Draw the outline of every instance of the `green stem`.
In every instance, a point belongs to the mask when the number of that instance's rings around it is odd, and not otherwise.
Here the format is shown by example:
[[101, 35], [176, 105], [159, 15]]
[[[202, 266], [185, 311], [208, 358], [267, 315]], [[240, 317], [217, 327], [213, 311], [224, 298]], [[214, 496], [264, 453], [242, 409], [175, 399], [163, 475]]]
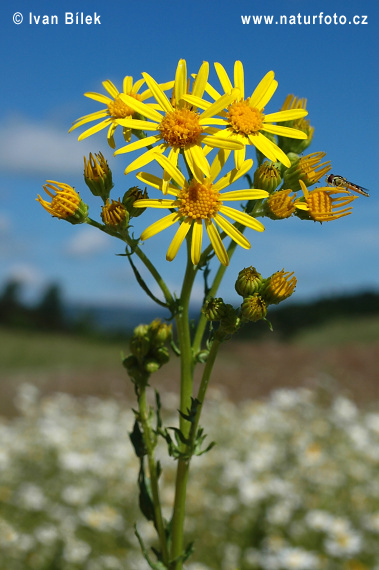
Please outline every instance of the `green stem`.
[[[193, 374], [194, 366], [190, 332], [189, 313], [189, 305], [192, 288], [197, 271], [197, 268], [193, 266], [190, 254], [190, 237], [187, 241], [187, 265], [182, 288], [180, 300], [180, 310], [176, 317], [177, 332], [181, 355], [181, 377], [180, 400], [180, 409], [183, 414], [190, 408], [193, 391]], [[179, 557], [183, 554], [183, 539], [187, 485], [189, 468], [189, 460], [179, 457], [176, 477], [175, 496], [172, 519], [172, 537], [170, 558], [172, 561], [170, 568], [172, 570], [182, 570], [182, 561]], [[190, 423], [180, 415], [180, 429], [184, 436], [188, 437], [190, 429]], [[186, 447], [183, 445], [183, 452]]]
[[[204, 315], [201, 313], [199, 321], [196, 330], [194, 338], [193, 347], [193, 352], [195, 356], [201, 349], [201, 345], [204, 333], [208, 322]], [[219, 268], [216, 274], [208, 295], [211, 297], [215, 297], [222, 280], [227, 267], [220, 264]], [[232, 257], [237, 246], [236, 242], [232, 240], [229, 245], [227, 252], [229, 259]], [[238, 229], [243, 233], [243, 228], [239, 225]]]
[[169, 560], [165, 528], [162, 513], [160, 501], [158, 481], [157, 466], [154, 456], [154, 449], [155, 445], [154, 440], [154, 436], [152, 432], [149, 420], [149, 414], [146, 399], [146, 388], [142, 387], [138, 398], [139, 408], [139, 415], [142, 427], [143, 436], [148, 458], [148, 465], [154, 513], [155, 525], [159, 538], [163, 563], [167, 566]]

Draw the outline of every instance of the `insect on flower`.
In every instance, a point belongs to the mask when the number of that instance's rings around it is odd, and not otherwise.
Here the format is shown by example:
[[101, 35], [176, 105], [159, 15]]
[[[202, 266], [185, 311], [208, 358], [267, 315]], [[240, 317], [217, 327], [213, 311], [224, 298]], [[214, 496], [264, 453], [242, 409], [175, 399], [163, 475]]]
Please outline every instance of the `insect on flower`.
[[343, 177], [338, 175], [330, 174], [326, 179], [327, 185], [332, 185], [336, 187], [341, 187], [358, 193], [364, 196], [369, 197], [369, 192], [367, 189], [348, 181], [347, 179]]

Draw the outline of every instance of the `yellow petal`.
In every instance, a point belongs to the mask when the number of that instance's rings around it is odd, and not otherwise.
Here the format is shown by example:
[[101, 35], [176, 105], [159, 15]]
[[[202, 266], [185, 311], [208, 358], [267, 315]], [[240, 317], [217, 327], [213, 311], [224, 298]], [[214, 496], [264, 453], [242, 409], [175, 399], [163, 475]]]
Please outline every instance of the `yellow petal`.
[[263, 110], [263, 109], [269, 101], [270, 101], [278, 86], [278, 81], [274, 80], [261, 98], [258, 102], [256, 106], [259, 110]]
[[214, 184], [213, 188], [219, 191], [228, 186], [232, 184], [237, 180], [246, 174], [251, 168], [253, 164], [252, 158], [244, 162], [243, 162], [240, 169], [235, 168], [231, 171], [225, 175], [218, 181]]
[[169, 100], [165, 94], [162, 89], [152, 77], [148, 74], [144, 72], [142, 74], [145, 80], [153, 95], [162, 108], [166, 113], [170, 113], [174, 110]]
[[256, 148], [270, 160], [276, 162], [277, 157], [274, 151], [276, 147], [271, 141], [261, 133], [257, 133], [259, 134], [252, 136], [251, 134], [248, 138], [252, 145], [256, 146]]
[[297, 119], [302, 118], [308, 115], [308, 111], [304, 109], [293, 109], [289, 110], [281, 111], [274, 113], [268, 114], [264, 116], [264, 122], [283, 122]]
[[279, 125], [268, 125], [264, 124], [262, 127], [262, 131], [267, 132], [281, 136], [284, 136], [297, 139], [307, 139], [308, 137], [306, 133], [298, 129], [283, 126]]
[[259, 101], [263, 99], [270, 86], [274, 80], [275, 75], [273, 71], [269, 71], [263, 78], [258, 85], [254, 91], [250, 98], [250, 106], [254, 107], [258, 107]]
[[202, 240], [203, 226], [201, 218], [200, 220], [196, 220], [193, 224], [193, 229], [191, 245], [191, 258], [193, 265], [197, 265], [199, 262], [201, 254]]
[[232, 191], [224, 193], [220, 195], [222, 201], [230, 201], [245, 200], [260, 199], [267, 198], [269, 194], [267, 191], [259, 189], [242, 189], [240, 190]]
[[222, 205], [219, 211], [225, 215], [238, 222], [250, 228], [261, 232], [265, 229], [262, 223], [257, 220], [249, 215], [243, 212], [241, 212], [233, 208]]
[[113, 99], [112, 99], [105, 95], [96, 93], [97, 92], [88, 92], [83, 95], [89, 98], [105, 104], [108, 105], [108, 104], [113, 102]]
[[217, 230], [213, 224], [211, 220], [204, 220], [207, 232], [211, 242], [213, 248], [221, 264], [225, 266], [229, 266], [229, 259], [227, 253], [223, 244], [220, 236]]
[[175, 77], [174, 90], [176, 105], [178, 105], [181, 100], [183, 96], [187, 91], [187, 70], [186, 61], [183, 59], [181, 59], [178, 64]]
[[[123, 92], [127, 94], [129, 94], [131, 91], [132, 93], [133, 85], [133, 77], [129, 76], [125, 76], [123, 82]], [[141, 81], [144, 82], [144, 80]]]
[[112, 121], [111, 119], [107, 119], [93, 126], [89, 129], [83, 132], [78, 138], [79, 142], [80, 141], [94, 134], [107, 127]]
[[69, 132], [73, 131], [75, 129], [80, 126], [87, 123], [104, 117], [107, 116], [110, 118], [107, 110], [102, 110], [87, 115], [77, 119], [70, 129]]
[[117, 88], [115, 86], [110, 80], [107, 80], [103, 82], [102, 83], [103, 86], [109, 94], [115, 99], [116, 99], [119, 94], [119, 92]]
[[181, 173], [173, 162], [168, 158], [162, 154], [158, 154], [153, 158], [163, 167], [164, 171], [168, 172], [171, 178], [177, 183], [179, 187], [183, 187], [186, 183], [186, 180], [182, 173]]
[[193, 145], [187, 148], [184, 148], [184, 154], [187, 160], [192, 171], [192, 173], [195, 169], [194, 165], [203, 172], [206, 177], [210, 177], [210, 167], [208, 162], [202, 151], [201, 146]]
[[206, 86], [209, 73], [209, 66], [208, 62], [204, 61], [201, 66], [195, 80], [193, 85], [192, 94], [197, 97], [202, 97]]
[[[221, 171], [225, 164], [230, 154], [230, 150], [226, 149], [220, 149], [220, 150], [216, 155], [211, 165], [210, 172], [210, 174], [211, 180], [215, 180], [218, 175]], [[214, 185], [215, 189], [216, 185]]]
[[204, 100], [200, 97], [192, 94], [187, 94], [183, 95], [182, 99], [194, 107], [205, 110], [209, 108], [209, 107], [213, 104], [209, 102]]
[[152, 237], [161, 231], [169, 227], [174, 224], [180, 219], [180, 215], [176, 212], [168, 215], [154, 223], [144, 230], [139, 238], [143, 241]]
[[168, 261], [172, 261], [175, 257], [191, 226], [192, 222], [188, 220], [184, 220], [180, 225], [167, 251], [166, 258]]
[[136, 200], [133, 204], [133, 206], [138, 207], [144, 208], [149, 207], [162, 209], [165, 208], [167, 209], [176, 207], [177, 205], [177, 201], [175, 200], [163, 199], [139, 199], [141, 200]]
[[228, 93], [224, 95], [217, 100], [206, 109], [200, 116], [201, 119], [204, 119], [206, 117], [211, 117], [218, 114], [232, 102], [236, 97], [236, 93], [233, 89], [233, 93]]
[[227, 220], [221, 216], [217, 214], [214, 218], [214, 220], [228, 236], [232, 238], [237, 244], [246, 249], [250, 249], [251, 245], [245, 236]]
[[225, 93], [229, 93], [232, 91], [233, 87], [227, 74], [224, 68], [221, 64], [216, 62], [215, 64], [214, 62], [215, 69], [221, 84], [222, 88], [223, 88]]
[[244, 99], [245, 97], [244, 92], [245, 94], [244, 85], [244, 70], [241, 61], [237, 61], [235, 62], [234, 71], [234, 79], [235, 87], [238, 88], [241, 94], [241, 98]]
[[162, 120], [162, 115], [151, 106], [127, 94], [121, 93], [119, 97], [125, 104], [144, 117], [148, 118], [155, 122], [160, 123]]
[[152, 161], [156, 158], [155, 156], [157, 152], [163, 152], [168, 147], [165, 145], [161, 145], [149, 150], [128, 165], [124, 172], [127, 174], [144, 166]]
[[115, 152], [114, 155], [122, 154], [136, 150], [138, 150], [147, 146], [152, 145], [156, 143], [161, 139], [161, 135], [160, 134], [152, 136], [143, 138], [138, 140], [123, 147], [122, 147]]
[[242, 149], [244, 145], [238, 137], [238, 135], [234, 137], [230, 137], [228, 133], [223, 136], [221, 134], [213, 135], [205, 135], [201, 137], [202, 142], [208, 146], [215, 148], [222, 148], [232, 150], [237, 150]]

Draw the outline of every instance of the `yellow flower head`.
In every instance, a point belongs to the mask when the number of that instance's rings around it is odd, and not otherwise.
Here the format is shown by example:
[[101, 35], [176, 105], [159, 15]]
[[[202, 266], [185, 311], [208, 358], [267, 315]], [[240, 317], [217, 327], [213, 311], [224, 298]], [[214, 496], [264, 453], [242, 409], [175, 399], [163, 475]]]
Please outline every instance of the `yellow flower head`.
[[39, 194], [36, 200], [53, 216], [62, 219], [64, 219], [74, 224], [77, 223], [82, 223], [87, 219], [88, 206], [84, 204], [79, 195], [72, 187], [64, 183], [48, 180], [46, 185], [42, 186], [46, 192], [52, 199], [51, 203], [42, 199]]
[[300, 190], [300, 185], [299, 181], [300, 179], [304, 182], [306, 186], [310, 186], [316, 183], [331, 169], [331, 165], [330, 161], [321, 162], [326, 155], [326, 152], [316, 152], [302, 157], [295, 161], [290, 168], [287, 169], [284, 174], [284, 184], [294, 190]]
[[105, 204], [102, 208], [101, 215], [102, 219], [105, 224], [116, 228], [125, 226], [129, 220], [129, 216], [127, 211], [125, 207], [119, 199], [118, 201], [112, 200], [110, 203], [108, 198]]
[[102, 197], [105, 202], [113, 186], [112, 173], [105, 158], [101, 152], [100, 152], [94, 156], [91, 152], [88, 160], [84, 156], [84, 178], [86, 183], [93, 195]]
[[[279, 161], [289, 168], [290, 161], [284, 152], [263, 133], [267, 133], [299, 139], [306, 139], [307, 135], [300, 130], [284, 126], [275, 125], [272, 123], [299, 119], [307, 115], [307, 111], [303, 109], [291, 109], [270, 114], [264, 114], [264, 108], [273, 96], [278, 84], [274, 77], [274, 71], [268, 72], [258, 85], [250, 97], [245, 98], [244, 73], [243, 64], [236, 60], [234, 68], [234, 87], [221, 63], [215, 63], [216, 71], [225, 94], [236, 93], [232, 100], [221, 114], [223, 118], [216, 124], [225, 127], [226, 133], [230, 141], [239, 141], [243, 148], [236, 149], [234, 155], [237, 169], [245, 161], [246, 146], [254, 146], [265, 156], [273, 162]], [[211, 85], [207, 84], [205, 90], [215, 100], [219, 99], [220, 95]], [[186, 101], [196, 103], [196, 99], [187, 96]], [[202, 108], [207, 109], [210, 104], [203, 100]], [[198, 101], [198, 106], [202, 105]]]
[[[265, 190], [249, 189], [226, 192], [221, 194], [222, 190], [244, 175], [252, 166], [252, 160], [245, 161], [240, 170], [234, 169], [216, 182], [215, 181], [228, 156], [229, 152], [219, 151], [211, 165], [209, 178], [195, 171], [193, 178], [188, 183], [180, 171], [164, 156], [158, 154], [154, 157], [169, 174], [177, 186], [169, 184], [167, 193], [174, 197], [170, 199], [158, 199], [138, 200], [133, 207], [175, 209], [175, 211], [156, 222], [143, 231], [141, 240], [147, 239], [155, 235], [159, 232], [179, 222], [179, 227], [167, 252], [166, 259], [171, 262], [175, 257], [184, 239], [192, 228], [191, 245], [191, 258], [194, 265], [199, 263], [201, 254], [203, 227], [204, 225], [213, 248], [218, 258], [223, 265], [228, 265], [229, 259], [220, 235], [214, 223], [224, 232], [243, 248], [250, 249], [250, 243], [238, 229], [223, 216], [230, 218], [234, 221], [258, 231], [263, 231], [264, 227], [259, 221], [245, 213], [225, 205], [224, 202], [239, 200], [248, 200], [264, 198], [269, 195]], [[164, 180], [146, 173], [138, 173], [136, 178], [162, 191]]]
[[278, 271], [268, 278], [261, 291], [262, 296], [268, 304], [278, 304], [291, 296], [295, 289], [297, 282], [294, 272], [287, 272], [283, 269]]
[[[210, 127], [218, 119], [211, 119], [232, 101], [235, 95], [227, 94], [219, 98], [212, 105], [208, 104], [206, 110], [201, 113], [197, 112], [197, 105], [188, 103], [185, 99], [189, 91], [189, 83], [187, 79], [187, 69], [185, 60], [180, 60], [177, 67], [172, 100], [170, 101], [162, 89], [151, 76], [146, 73], [142, 74], [147, 84], [154, 96], [159, 106], [158, 110], [124, 94], [120, 96], [123, 101], [141, 115], [150, 120], [141, 120], [133, 118], [120, 119], [116, 122], [125, 127], [145, 131], [151, 131], [157, 133], [117, 150], [115, 154], [120, 154], [142, 149], [151, 145], [154, 147], [129, 164], [125, 171], [127, 174], [151, 162], [157, 155], [169, 150], [169, 159], [172, 165], [177, 166], [179, 152], [183, 153], [187, 162], [191, 168], [198, 167], [206, 176], [210, 176], [210, 167], [202, 148], [202, 143], [212, 148], [237, 149], [243, 146], [239, 141], [231, 141], [220, 133], [208, 134], [214, 131]], [[204, 62], [200, 68], [193, 85], [191, 94], [195, 99], [200, 101], [206, 86], [209, 70], [208, 62]], [[166, 174], [166, 186], [168, 182]]]
[[266, 214], [273, 219], [284, 219], [289, 217], [295, 212], [296, 208], [296, 195], [290, 196], [292, 190], [288, 189], [283, 189], [285, 190], [280, 190], [273, 193], [269, 196], [265, 204]]
[[[134, 109], [124, 102], [121, 96], [126, 95], [131, 98], [142, 102], [151, 97], [152, 92], [148, 89], [139, 94], [140, 89], [146, 80], [141, 79], [134, 83], [132, 76], [125, 76], [123, 83], [122, 95], [110, 80], [103, 81], [103, 85], [109, 96], [100, 93], [88, 92], [83, 95], [105, 105], [105, 108], [93, 113], [83, 116], [75, 121], [69, 132], [83, 125], [91, 122], [101, 120], [85, 131], [79, 136], [78, 140], [82, 140], [96, 133], [105, 128], [109, 128], [107, 136], [109, 146], [115, 149], [114, 133], [118, 125], [118, 120], [132, 117], [137, 113]], [[131, 135], [131, 128], [125, 128], [123, 133], [126, 141], [130, 141]], [[172, 82], [160, 85], [162, 90], [166, 90], [172, 87]], [[146, 106], [155, 106], [152, 104], [146, 104]]]
[[258, 292], [257, 292], [252, 295], [245, 297], [241, 305], [241, 316], [244, 321], [256, 322], [260, 320], [265, 318], [267, 314], [267, 305], [265, 301]]
[[[303, 181], [300, 179], [300, 184], [302, 189], [307, 207], [307, 213], [312, 220], [322, 222], [327, 221], [331, 221], [350, 214], [352, 211], [352, 207], [345, 208], [358, 197], [350, 195], [347, 190], [327, 187], [322, 187], [309, 191]], [[334, 197], [333, 194], [341, 195], [338, 197]]]

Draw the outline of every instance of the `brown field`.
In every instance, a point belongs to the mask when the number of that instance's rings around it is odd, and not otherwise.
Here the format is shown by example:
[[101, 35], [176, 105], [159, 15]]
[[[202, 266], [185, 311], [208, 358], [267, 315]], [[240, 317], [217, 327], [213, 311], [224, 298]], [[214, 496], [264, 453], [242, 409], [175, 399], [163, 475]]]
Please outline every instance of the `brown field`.
[[[354, 342], [344, 339], [334, 343], [326, 340], [325, 334], [315, 336], [311, 333], [289, 343], [273, 341], [255, 342], [225, 342], [216, 363], [210, 387], [221, 389], [231, 400], [236, 401], [247, 398], [265, 398], [273, 390], [280, 388], [292, 388], [303, 386], [314, 388], [321, 384], [350, 397], [360, 404], [371, 404], [379, 401], [379, 340], [370, 338], [369, 342]], [[0, 415], [14, 415], [13, 400], [19, 384], [29, 382], [39, 387], [43, 393], [64, 392], [79, 396], [86, 395], [121, 397], [133, 402], [134, 398], [133, 388], [121, 364], [120, 352], [128, 347], [118, 343], [108, 343], [50, 335], [23, 333], [11, 333], [0, 329]], [[151, 378], [151, 386], [176, 393], [179, 380], [179, 360], [173, 355], [171, 361]], [[198, 365], [197, 380], [201, 373], [202, 365]]]

